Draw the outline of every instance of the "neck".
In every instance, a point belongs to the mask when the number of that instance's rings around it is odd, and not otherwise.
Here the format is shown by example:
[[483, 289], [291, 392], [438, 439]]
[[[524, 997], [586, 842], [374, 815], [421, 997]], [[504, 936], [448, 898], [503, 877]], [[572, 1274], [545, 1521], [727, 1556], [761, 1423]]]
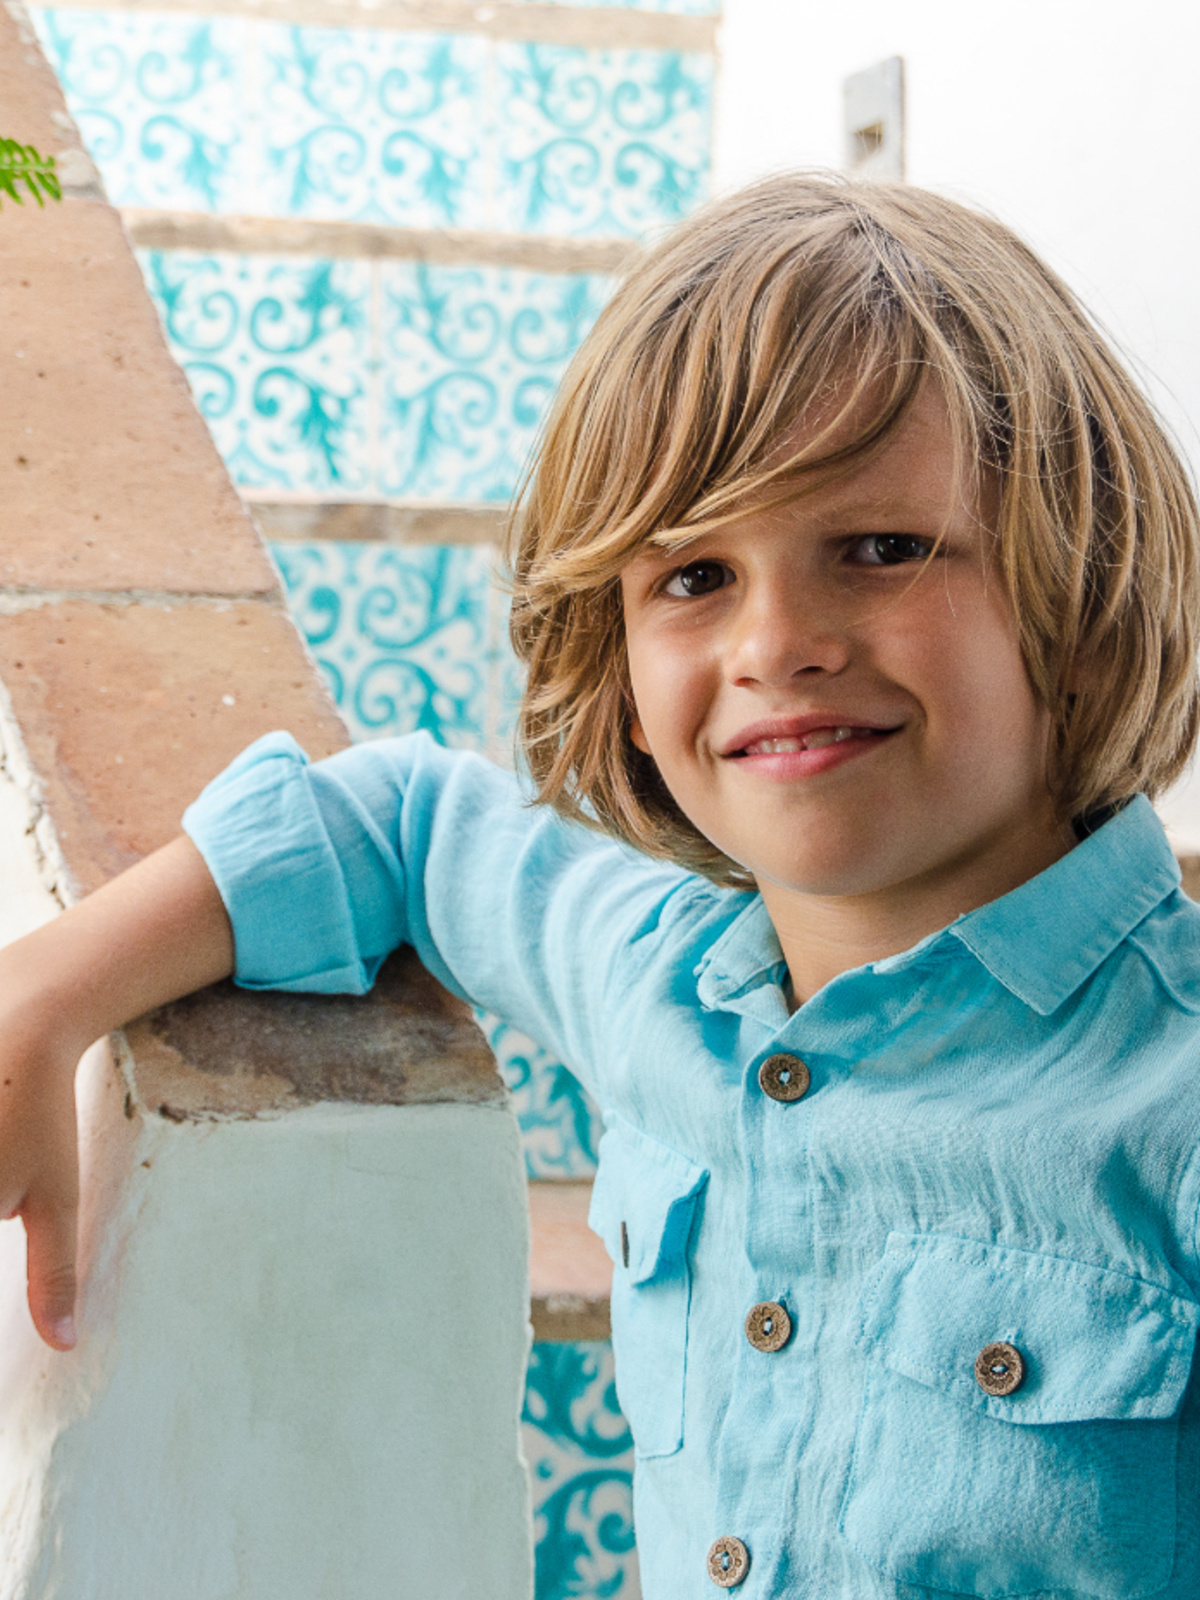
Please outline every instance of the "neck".
[[1055, 826], [1051, 831], [1038, 830], [1007, 840], [1007, 849], [875, 891], [846, 895], [808, 893], [763, 880], [759, 887], [779, 940], [788, 969], [795, 1006], [803, 1003], [841, 973], [901, 953], [968, 912], [1012, 890], [1050, 866], [1076, 844], [1070, 825]]

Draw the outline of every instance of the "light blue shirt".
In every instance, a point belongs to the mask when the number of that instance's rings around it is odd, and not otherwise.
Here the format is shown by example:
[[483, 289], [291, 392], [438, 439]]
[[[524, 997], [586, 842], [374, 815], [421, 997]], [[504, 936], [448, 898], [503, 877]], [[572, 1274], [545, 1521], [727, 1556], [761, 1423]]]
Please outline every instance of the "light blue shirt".
[[[206, 857], [234, 921], [238, 982], [251, 987], [363, 991], [390, 950], [407, 941], [444, 985], [524, 1029], [577, 1070], [606, 1117], [591, 1218], [614, 1260], [613, 1323], [619, 1394], [638, 1448], [634, 1515], [647, 1600], [703, 1600], [718, 1593], [706, 1569], [713, 1540], [736, 1537], [750, 1558], [737, 1600], [927, 1600], [930, 1594], [1192, 1600], [1200, 1596], [1200, 1387], [1190, 1377], [1200, 1311], [1200, 911], [1179, 891], [1177, 868], [1152, 808], [1140, 797], [1043, 874], [901, 954], [843, 974], [789, 1015], [780, 949], [761, 900], [662, 865], [526, 803], [513, 777], [419, 737], [365, 744], [312, 767], [286, 734], [256, 743], [189, 809], [184, 824]], [[980, 1352], [1000, 1341], [1020, 1354], [1024, 1379], [1009, 1395], [987, 1392], [975, 1374]], [[780, 1051], [804, 1061], [811, 1086], [790, 1103], [763, 1092], [759, 1065]], [[786, 1308], [792, 1335], [779, 1351], [756, 1349], [743, 1329], [748, 1311], [766, 1301]]]

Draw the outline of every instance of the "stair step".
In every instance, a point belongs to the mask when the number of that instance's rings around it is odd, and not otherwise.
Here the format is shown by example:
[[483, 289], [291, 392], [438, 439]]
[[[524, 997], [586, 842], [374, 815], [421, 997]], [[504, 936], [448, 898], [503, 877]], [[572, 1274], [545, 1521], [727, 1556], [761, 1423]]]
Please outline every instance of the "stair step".
[[610, 1335], [609, 1300], [613, 1267], [602, 1243], [586, 1226], [592, 1183], [587, 1181], [537, 1181], [528, 1185], [531, 1229], [530, 1293], [534, 1340], [550, 1342], [609, 1339]]

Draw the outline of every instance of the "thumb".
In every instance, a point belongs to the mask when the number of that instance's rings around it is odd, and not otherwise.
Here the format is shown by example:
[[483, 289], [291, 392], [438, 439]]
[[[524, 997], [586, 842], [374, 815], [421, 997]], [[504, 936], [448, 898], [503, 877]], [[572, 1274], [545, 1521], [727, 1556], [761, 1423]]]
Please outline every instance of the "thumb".
[[75, 1199], [40, 1200], [29, 1197], [21, 1210], [27, 1236], [28, 1301], [35, 1327], [43, 1340], [55, 1350], [70, 1350], [76, 1343], [74, 1319], [76, 1284], [77, 1207]]

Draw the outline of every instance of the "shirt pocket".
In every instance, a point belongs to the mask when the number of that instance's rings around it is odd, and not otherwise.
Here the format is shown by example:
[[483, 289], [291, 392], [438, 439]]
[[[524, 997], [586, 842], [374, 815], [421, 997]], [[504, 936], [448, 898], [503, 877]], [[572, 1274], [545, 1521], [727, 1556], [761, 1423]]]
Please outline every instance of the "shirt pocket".
[[[1038, 1594], [1133, 1600], [1161, 1591], [1171, 1577], [1176, 1533], [1176, 1415], [1188, 1380], [1200, 1312], [1196, 1304], [1148, 1281], [1068, 1259], [946, 1237], [894, 1234], [865, 1288], [859, 1334], [868, 1361], [865, 1391], [840, 1525], [843, 1535], [869, 1564], [900, 1582], [991, 1600]], [[1010, 1394], [986, 1393], [974, 1369], [983, 1350], [996, 1342], [1016, 1347], [1025, 1375]], [[984, 1377], [1005, 1370], [1005, 1352], [984, 1362]]]
[[617, 1396], [632, 1432], [636, 1453], [643, 1457], [669, 1456], [682, 1445], [690, 1288], [689, 1241], [708, 1172], [684, 1156], [653, 1140], [613, 1113], [606, 1114], [589, 1217], [590, 1226], [601, 1237], [615, 1265], [611, 1305]]

